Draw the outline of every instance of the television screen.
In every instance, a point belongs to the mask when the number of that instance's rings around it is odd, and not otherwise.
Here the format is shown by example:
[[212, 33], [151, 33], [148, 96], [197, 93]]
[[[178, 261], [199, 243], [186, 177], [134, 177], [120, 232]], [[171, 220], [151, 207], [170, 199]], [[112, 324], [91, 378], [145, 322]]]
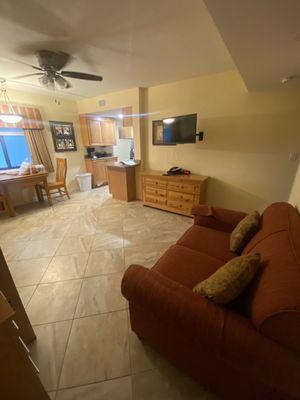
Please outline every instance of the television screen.
[[170, 143], [195, 143], [196, 139], [197, 118], [197, 114], [192, 114], [188, 115], [180, 116], [169, 118], [163, 119], [163, 137]]
[[153, 134], [153, 145], [174, 145], [178, 143], [195, 143], [196, 139], [197, 118], [197, 114], [191, 114], [189, 115], [180, 116], [174, 117], [166, 118], [162, 120], [157, 120], [152, 122]]

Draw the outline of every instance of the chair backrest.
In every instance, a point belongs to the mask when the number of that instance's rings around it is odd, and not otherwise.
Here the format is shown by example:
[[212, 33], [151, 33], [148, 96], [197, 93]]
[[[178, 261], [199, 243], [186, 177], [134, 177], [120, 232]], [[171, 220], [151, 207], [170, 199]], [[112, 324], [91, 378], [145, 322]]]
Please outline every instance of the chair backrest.
[[263, 263], [261, 271], [246, 297], [246, 312], [255, 326], [264, 334], [300, 353], [300, 217], [296, 209], [288, 203], [274, 203], [264, 211], [262, 218], [261, 228], [244, 249], [243, 254], [260, 252]]
[[56, 182], [61, 182], [65, 183], [67, 172], [67, 159], [65, 158], [56, 158]]

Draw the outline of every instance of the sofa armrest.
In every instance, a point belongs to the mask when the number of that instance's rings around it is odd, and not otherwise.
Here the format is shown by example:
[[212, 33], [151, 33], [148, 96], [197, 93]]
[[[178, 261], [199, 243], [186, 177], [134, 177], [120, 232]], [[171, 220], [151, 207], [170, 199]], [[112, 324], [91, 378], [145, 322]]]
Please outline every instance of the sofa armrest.
[[194, 224], [199, 225], [213, 229], [222, 231], [231, 233], [235, 227], [247, 214], [242, 212], [231, 210], [210, 206], [210, 205], [201, 204], [193, 207], [192, 212], [194, 216]]
[[[190, 338], [191, 343], [199, 344], [208, 348], [232, 367], [247, 374], [256, 379], [261, 375], [262, 382], [271, 387], [281, 386], [282, 393], [294, 393], [296, 399], [300, 392], [300, 359], [296, 355], [260, 334], [246, 318], [226, 308], [220, 306], [194, 293], [189, 289], [165, 277], [157, 272], [138, 265], [131, 265], [125, 273], [122, 282], [122, 292], [129, 302], [137, 305], [144, 310], [155, 315], [168, 326], [172, 326], [186, 338]], [[290, 373], [286, 374], [287, 367]]]

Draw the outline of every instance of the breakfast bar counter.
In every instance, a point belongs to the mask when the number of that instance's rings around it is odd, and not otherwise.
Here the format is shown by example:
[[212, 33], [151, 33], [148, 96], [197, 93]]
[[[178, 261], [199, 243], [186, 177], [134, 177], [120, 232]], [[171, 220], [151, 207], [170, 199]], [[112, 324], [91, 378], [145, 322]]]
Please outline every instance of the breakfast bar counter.
[[107, 166], [109, 190], [113, 198], [129, 202], [136, 200], [136, 186], [135, 169], [138, 164], [132, 165], [128, 165], [116, 162], [112, 162]]

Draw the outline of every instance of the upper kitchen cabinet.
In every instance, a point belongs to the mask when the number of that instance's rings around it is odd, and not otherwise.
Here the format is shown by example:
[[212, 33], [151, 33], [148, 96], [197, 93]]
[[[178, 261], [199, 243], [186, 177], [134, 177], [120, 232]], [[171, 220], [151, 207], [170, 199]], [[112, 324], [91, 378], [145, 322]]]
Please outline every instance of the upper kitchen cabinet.
[[123, 107], [122, 112], [123, 117], [122, 122], [122, 126], [118, 128], [119, 132], [119, 138], [122, 139], [133, 139], [133, 124], [132, 111], [132, 107], [130, 106], [128, 107]]
[[132, 107], [130, 106], [126, 107], [123, 107], [122, 110], [123, 119], [122, 124], [123, 128], [128, 127], [132, 127], [133, 123], [132, 114]]
[[92, 146], [107, 146], [116, 145], [115, 130], [116, 125], [115, 120], [110, 118], [100, 119], [92, 118], [84, 116], [80, 116], [80, 123], [83, 142], [83, 145], [87, 147]]

